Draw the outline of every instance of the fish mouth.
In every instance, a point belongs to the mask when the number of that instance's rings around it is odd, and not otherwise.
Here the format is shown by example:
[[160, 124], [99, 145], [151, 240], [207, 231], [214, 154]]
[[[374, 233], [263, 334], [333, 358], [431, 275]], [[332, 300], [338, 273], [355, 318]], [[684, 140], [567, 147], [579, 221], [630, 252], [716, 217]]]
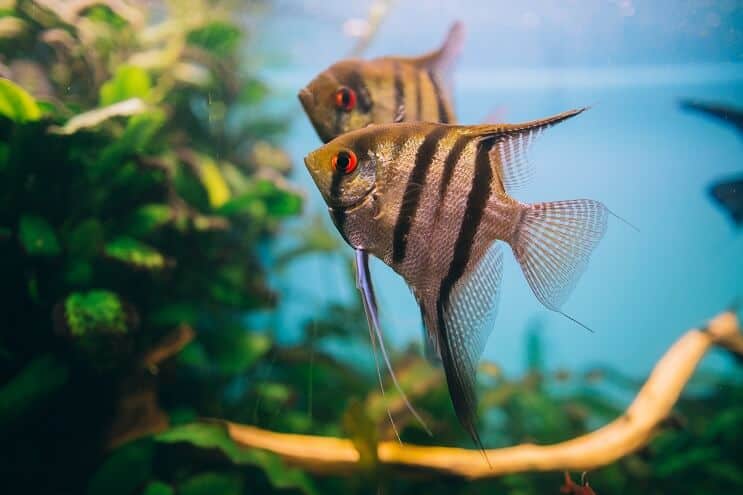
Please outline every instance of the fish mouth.
[[324, 127], [320, 121], [315, 116], [316, 101], [315, 96], [306, 86], [298, 92], [298, 98], [315, 131], [324, 143], [327, 144], [332, 138], [329, 132]]
[[346, 204], [332, 204], [328, 203], [329, 209], [332, 211], [341, 211], [346, 213], [350, 213], [364, 205], [367, 201], [369, 199], [373, 197], [374, 193], [376, 193], [376, 185], [374, 185], [358, 199], [350, 203]]
[[298, 93], [298, 97], [305, 111], [309, 114], [311, 109], [314, 104], [315, 100], [314, 95], [307, 87], [303, 87]]

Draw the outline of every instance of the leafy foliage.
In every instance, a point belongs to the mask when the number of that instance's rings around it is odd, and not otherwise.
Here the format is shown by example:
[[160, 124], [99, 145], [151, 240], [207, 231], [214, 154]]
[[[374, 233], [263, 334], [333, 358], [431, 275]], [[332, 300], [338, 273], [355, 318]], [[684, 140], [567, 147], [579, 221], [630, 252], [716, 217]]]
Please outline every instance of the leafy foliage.
[[126, 319], [122, 303], [114, 293], [99, 290], [86, 293], [73, 293], [65, 300], [64, 309], [67, 324], [73, 336], [82, 336], [89, 332], [102, 329], [113, 332], [122, 333], [127, 331]]
[[0, 335], [0, 437], [10, 460], [0, 472], [25, 493], [168, 493], [239, 492], [250, 483], [237, 466], [246, 463], [263, 473], [262, 489], [294, 487], [311, 494], [313, 484], [301, 473], [286, 469], [278, 458], [259, 453], [231, 451], [223, 472], [209, 462], [183, 457], [187, 470], [159, 461], [175, 448], [164, 440], [189, 431], [177, 426], [158, 440], [136, 440], [192, 418], [219, 412], [236, 380], [246, 375], [273, 346], [272, 338], [244, 323], [246, 311], [272, 308], [277, 298], [267, 284], [265, 246], [280, 228], [280, 222], [301, 212], [302, 197], [288, 185], [275, 161], [287, 157], [276, 145], [283, 129], [264, 108], [269, 94], [254, 76], [233, 70], [246, 56], [243, 28], [231, 19], [257, 13], [214, 2], [170, 2], [159, 24], [146, 24], [146, 17], [160, 18], [125, 2], [57, 2], [22, 0], [2, 3], [0, 51], [0, 121], [0, 265], [4, 322]]

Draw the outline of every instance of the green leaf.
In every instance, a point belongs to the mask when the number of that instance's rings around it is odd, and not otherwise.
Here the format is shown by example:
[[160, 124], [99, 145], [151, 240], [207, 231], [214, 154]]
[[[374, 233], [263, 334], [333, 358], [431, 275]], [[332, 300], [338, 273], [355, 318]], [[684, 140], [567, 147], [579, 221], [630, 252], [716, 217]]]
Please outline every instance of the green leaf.
[[275, 218], [281, 218], [295, 215], [301, 212], [302, 200], [300, 195], [280, 185], [276, 182], [268, 179], [260, 179], [251, 185], [248, 190], [226, 202], [216, 211], [221, 214], [226, 215], [248, 214], [254, 217], [260, 217], [263, 213]]
[[267, 335], [259, 333], [245, 331], [243, 328], [235, 328], [228, 331], [224, 331], [219, 334], [220, 339], [216, 343], [216, 348], [211, 350], [215, 356], [217, 364], [221, 371], [227, 374], [241, 374], [248, 370], [257, 360], [268, 352], [272, 345], [271, 339]]
[[97, 169], [103, 173], [112, 170], [117, 170], [121, 168], [121, 162], [134, 155], [148, 153], [155, 137], [165, 122], [165, 115], [163, 111], [158, 109], [150, 109], [139, 113], [129, 119], [122, 135], [112, 143], [103, 149], [96, 163]]
[[169, 485], [160, 481], [152, 481], [146, 485], [145, 489], [142, 491], [142, 495], [174, 495], [175, 492], [173, 488]]
[[171, 303], [159, 307], [152, 312], [149, 317], [149, 322], [154, 325], [161, 326], [174, 327], [183, 324], [189, 324], [193, 325], [197, 322], [199, 315], [199, 309], [197, 305], [192, 303]]
[[20, 220], [19, 231], [19, 238], [25, 250], [29, 255], [52, 256], [59, 254], [61, 249], [54, 231], [49, 223], [44, 219], [38, 216], [32, 215], [23, 215]]
[[159, 109], [150, 109], [149, 111], [134, 116], [130, 118], [123, 134], [117, 141], [122, 148], [132, 152], [136, 152], [140, 153], [146, 151], [158, 131], [161, 129], [165, 122], [165, 113]]
[[240, 28], [230, 23], [222, 21], [213, 21], [205, 26], [194, 30], [189, 33], [187, 37], [188, 43], [199, 46], [207, 50], [220, 57], [228, 56], [235, 51], [242, 35]]
[[34, 98], [22, 88], [7, 79], [0, 78], [0, 114], [16, 122], [21, 123], [40, 120], [42, 112]]
[[161, 269], [168, 265], [168, 260], [159, 252], [153, 248], [133, 238], [121, 236], [115, 239], [105, 245], [104, 250], [106, 256], [138, 268], [152, 270]]
[[154, 448], [153, 442], [148, 439], [127, 444], [115, 451], [103, 464], [90, 480], [87, 491], [88, 495], [128, 495], [134, 493], [145, 481], [151, 477]]
[[151, 80], [149, 74], [144, 69], [134, 66], [119, 66], [113, 78], [102, 85], [100, 89], [100, 106], [106, 106], [132, 98], [137, 98], [146, 99], [150, 92], [151, 86]]
[[261, 81], [256, 79], [249, 79], [243, 86], [240, 91], [239, 98], [240, 102], [247, 105], [256, 104], [264, 100], [269, 93], [269, 87]]
[[187, 480], [180, 485], [178, 491], [179, 495], [241, 495], [243, 486], [242, 480], [238, 477], [234, 475], [230, 475], [213, 472], [205, 472], [192, 477]]
[[127, 332], [126, 315], [120, 299], [116, 294], [103, 290], [96, 290], [85, 293], [74, 293], [66, 298], [64, 305], [66, 323], [72, 335], [77, 336], [82, 336], [92, 332], [117, 333], [123, 333]]
[[94, 5], [85, 11], [85, 17], [95, 21], [104, 23], [116, 29], [120, 29], [124, 27], [128, 24], [125, 19], [113, 11], [110, 7], [103, 5]]
[[201, 422], [178, 426], [156, 436], [155, 440], [162, 443], [187, 443], [199, 448], [220, 450], [231, 462], [240, 465], [251, 465], [261, 468], [274, 487], [281, 489], [296, 488], [309, 495], [315, 494], [316, 491], [310, 479], [300, 470], [287, 467], [279, 457], [271, 453], [263, 451], [241, 447], [230, 437], [225, 427], [219, 424]]
[[128, 232], [136, 236], [144, 235], [148, 234], [169, 222], [173, 216], [173, 212], [170, 206], [165, 204], [147, 204], [136, 209], [132, 215], [128, 225]]
[[90, 218], [78, 224], [66, 237], [65, 244], [70, 255], [88, 258], [98, 254], [103, 244], [104, 236], [103, 228], [100, 222], [94, 218]]
[[700, 446], [688, 449], [681, 452], [677, 452], [657, 464], [655, 470], [655, 474], [661, 478], [675, 476], [682, 472], [695, 466], [700, 466], [719, 462], [721, 453], [719, 448], [712, 446]]
[[269, 408], [276, 409], [287, 403], [293, 393], [288, 386], [280, 383], [267, 382], [263, 381], [256, 387], [257, 391], [261, 398], [263, 403], [265, 403]]
[[193, 341], [183, 348], [178, 355], [179, 362], [184, 365], [196, 368], [204, 368], [208, 366], [209, 362], [205, 349], [199, 342]]
[[32, 409], [40, 402], [49, 397], [66, 383], [68, 378], [68, 370], [65, 364], [56, 357], [51, 355], [43, 355], [36, 358], [26, 365], [23, 369], [0, 388], [0, 425], [3, 427], [21, 417]]
[[218, 208], [225, 204], [230, 199], [231, 193], [226, 181], [217, 163], [210, 157], [199, 153], [198, 157], [199, 177], [202, 185], [207, 193], [208, 199], [212, 208]]
[[132, 98], [111, 105], [89, 111], [75, 116], [68, 120], [63, 127], [54, 126], [50, 127], [50, 132], [54, 134], [67, 135], [71, 135], [82, 129], [94, 127], [114, 117], [131, 116], [139, 114], [148, 110], [147, 106], [140, 98]]

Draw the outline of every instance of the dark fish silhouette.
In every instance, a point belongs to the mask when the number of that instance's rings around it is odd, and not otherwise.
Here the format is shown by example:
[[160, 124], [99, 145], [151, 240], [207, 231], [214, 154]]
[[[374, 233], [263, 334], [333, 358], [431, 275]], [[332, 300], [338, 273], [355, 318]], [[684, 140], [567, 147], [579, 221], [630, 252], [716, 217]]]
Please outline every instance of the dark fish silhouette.
[[[743, 175], [712, 184], [709, 189], [709, 193], [713, 199], [727, 211], [737, 226], [743, 226]], [[735, 127], [743, 138], [743, 110], [721, 104], [709, 103], [691, 100], [685, 100], [680, 103], [683, 109], [695, 111], [722, 121]]]

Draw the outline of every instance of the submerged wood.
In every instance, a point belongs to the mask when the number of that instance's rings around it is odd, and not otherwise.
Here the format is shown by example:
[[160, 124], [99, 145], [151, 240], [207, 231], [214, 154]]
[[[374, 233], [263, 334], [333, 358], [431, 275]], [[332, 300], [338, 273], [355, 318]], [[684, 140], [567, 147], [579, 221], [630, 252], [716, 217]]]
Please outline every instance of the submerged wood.
[[[715, 317], [705, 329], [692, 329], [679, 338], [658, 362], [626, 412], [614, 421], [592, 432], [570, 440], [550, 445], [521, 444], [517, 446], [486, 450], [489, 465], [480, 450], [446, 447], [419, 446], [387, 441], [378, 444], [378, 460], [381, 465], [393, 466], [401, 470], [426, 471], [475, 479], [529, 471], [588, 471], [610, 464], [648, 444], [660, 425], [668, 418], [684, 387], [691, 377], [700, 361], [712, 347], [719, 346], [743, 356], [743, 337], [737, 317], [731, 311]], [[225, 422], [228, 433], [234, 441], [245, 447], [263, 449], [279, 455], [289, 463], [314, 473], [349, 475], [361, 469], [359, 453], [349, 439], [279, 433], [245, 425]]]

